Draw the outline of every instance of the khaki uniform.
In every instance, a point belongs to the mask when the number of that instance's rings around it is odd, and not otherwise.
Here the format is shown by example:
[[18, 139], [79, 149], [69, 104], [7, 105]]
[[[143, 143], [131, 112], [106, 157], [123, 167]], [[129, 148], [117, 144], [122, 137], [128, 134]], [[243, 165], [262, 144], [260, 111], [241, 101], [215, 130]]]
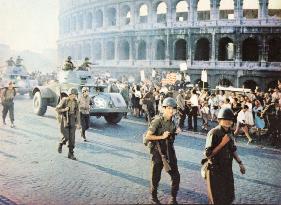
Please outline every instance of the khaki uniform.
[[84, 63], [80, 66], [78, 70], [80, 70], [89, 71], [87, 70], [91, 67], [89, 66], [92, 65], [92, 63], [88, 61], [84, 61]]
[[[73, 150], [75, 146], [75, 137], [76, 125], [81, 123], [78, 121], [80, 120], [78, 104], [77, 100], [71, 100], [67, 97], [66, 97], [61, 100], [61, 101], [57, 107], [56, 106], [56, 111], [57, 111], [59, 115], [58, 119], [60, 123], [60, 130], [62, 134], [61, 142], [60, 143], [64, 145], [68, 142], [69, 152], [69, 153], [73, 154]], [[71, 108], [66, 112], [62, 110], [66, 108], [67, 107]]]
[[[180, 175], [178, 170], [176, 154], [174, 148], [173, 144], [175, 139], [176, 131], [176, 126], [173, 121], [165, 119], [163, 116], [157, 116], [151, 123], [148, 130], [152, 132], [152, 134], [158, 136], [162, 135], [165, 131], [169, 131], [171, 134], [171, 136], [165, 140], [159, 140], [160, 147], [163, 154], [167, 156], [169, 164], [171, 169], [168, 173], [171, 177], [172, 184], [171, 187], [171, 196], [176, 197], [179, 189]], [[150, 145], [151, 161], [151, 191], [152, 197], [157, 197], [157, 190], [161, 176], [161, 172], [163, 168], [163, 164], [162, 159], [157, 148], [155, 141], [151, 141], [149, 147]]]
[[[213, 204], [224, 205], [231, 204], [234, 200], [235, 196], [234, 189], [234, 181], [232, 168], [233, 154], [236, 151], [236, 147], [233, 140], [231, 139], [216, 155], [211, 158], [211, 163], [208, 164], [207, 177], [207, 187], [208, 193], [209, 203]], [[225, 135], [226, 134], [230, 135], [219, 125], [208, 132], [208, 136], [207, 134], [205, 153], [206, 157], [210, 156], [214, 148], [218, 146]]]
[[73, 64], [70, 60], [66, 60], [65, 64], [64, 65], [63, 70], [67, 71], [71, 70], [71, 71], [75, 69], [73, 68], [75, 68]]
[[86, 97], [82, 96], [79, 98], [79, 102], [80, 118], [80, 122], [82, 130], [82, 136], [85, 140], [85, 131], [89, 128], [90, 120], [90, 97], [88, 96]]
[[146, 105], [146, 109], [144, 109], [146, 113], [148, 121], [149, 122], [151, 122], [151, 120], [155, 115], [155, 107], [154, 109], [155, 99], [154, 94], [152, 92], [148, 92], [144, 95], [143, 100], [143, 104]]
[[13, 101], [16, 94], [16, 90], [14, 88], [12, 89], [5, 88], [2, 94], [1, 100], [2, 102], [3, 107], [2, 114], [2, 118], [4, 123], [6, 118], [6, 117], [9, 111], [9, 115], [11, 123], [15, 122], [14, 121], [14, 103]]

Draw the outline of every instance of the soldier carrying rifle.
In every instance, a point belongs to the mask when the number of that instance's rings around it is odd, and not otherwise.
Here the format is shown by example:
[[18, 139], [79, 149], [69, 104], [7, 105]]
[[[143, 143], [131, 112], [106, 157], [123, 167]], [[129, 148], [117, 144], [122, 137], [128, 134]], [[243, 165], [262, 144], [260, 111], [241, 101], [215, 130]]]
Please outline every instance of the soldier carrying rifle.
[[171, 190], [171, 197], [168, 204], [177, 204], [176, 198], [179, 187], [180, 179], [180, 175], [178, 170], [176, 153], [173, 144], [175, 139], [175, 135], [180, 131], [176, 127], [176, 126], [172, 119], [176, 113], [177, 103], [173, 98], [169, 97], [163, 100], [163, 116], [156, 116], [152, 121], [148, 129], [148, 131], [145, 137], [145, 140], [149, 141], [149, 145], [151, 156], [151, 204], [160, 204], [157, 195], [157, 190], [160, 180], [161, 176], [161, 172], [164, 166], [165, 171], [171, 176], [172, 185]]

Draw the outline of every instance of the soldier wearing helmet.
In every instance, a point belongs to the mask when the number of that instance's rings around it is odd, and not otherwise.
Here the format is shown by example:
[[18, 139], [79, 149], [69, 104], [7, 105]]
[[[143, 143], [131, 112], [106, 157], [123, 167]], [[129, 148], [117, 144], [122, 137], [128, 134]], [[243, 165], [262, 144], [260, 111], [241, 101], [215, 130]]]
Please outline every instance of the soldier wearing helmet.
[[75, 67], [71, 60], [71, 56], [68, 56], [67, 60], [65, 62], [63, 69], [65, 71], [72, 71], [76, 68]]
[[154, 106], [155, 102], [154, 89], [153, 87], [150, 87], [148, 92], [144, 94], [143, 99], [143, 106], [145, 113], [147, 117], [148, 122], [150, 123], [152, 119], [155, 115], [155, 110]]
[[233, 139], [232, 138], [232, 133], [231, 128], [233, 124], [234, 119], [234, 115], [231, 109], [227, 108], [219, 110], [218, 117], [219, 125], [208, 132], [205, 149], [205, 153], [206, 159], [202, 159], [202, 163], [208, 163], [206, 175], [208, 195], [209, 201], [212, 204], [231, 204], [234, 200], [235, 196], [234, 191], [234, 181], [232, 167], [233, 157], [240, 166], [240, 172], [244, 175], [246, 170], [243, 164], [236, 151], [236, 147]]
[[90, 105], [91, 101], [89, 95], [89, 88], [87, 87], [83, 87], [82, 90], [82, 94], [79, 99], [78, 101], [79, 105], [80, 117], [81, 131], [81, 136], [84, 140], [86, 143], [87, 139], [86, 141], [85, 131], [89, 128], [90, 120]]
[[60, 124], [60, 130], [62, 134], [62, 138], [59, 144], [58, 148], [58, 152], [61, 153], [62, 151], [62, 146], [66, 144], [68, 141], [68, 149], [69, 147], [68, 158], [69, 158], [76, 161], [76, 157], [74, 156], [75, 138], [75, 134], [76, 128], [80, 128], [80, 120], [78, 103], [77, 98], [78, 94], [78, 90], [75, 88], [70, 88], [68, 91], [68, 97], [63, 98], [57, 106], [56, 109], [59, 115], [58, 117]]
[[[169, 97], [164, 99], [162, 106], [164, 106], [162, 110], [163, 114], [162, 116], [156, 116], [152, 121], [148, 129], [145, 139], [150, 142], [151, 164], [151, 203], [156, 204], [161, 204], [157, 196], [157, 190], [161, 177], [161, 173], [163, 166], [170, 176], [172, 181], [171, 190], [171, 197], [169, 203], [171, 204], [175, 204], [177, 203], [176, 199], [178, 190], [179, 190], [180, 176], [178, 169], [177, 163], [177, 159], [173, 145], [176, 135], [179, 131], [176, 126], [172, 119], [176, 112], [177, 104], [173, 98]], [[165, 168], [165, 162], [168, 162], [170, 170]]]
[[185, 101], [185, 96], [184, 91], [183, 89], [179, 89], [179, 93], [176, 99], [177, 101], [177, 108], [179, 116], [179, 126], [182, 130], [184, 127], [184, 122], [186, 118], [186, 114]]
[[92, 66], [92, 63], [90, 62], [88, 57], [85, 57], [85, 59], [83, 63], [78, 69], [79, 70], [81, 70], [88, 71], [90, 67], [91, 64]]
[[8, 113], [8, 111], [12, 129], [14, 126], [14, 99], [16, 95], [16, 91], [14, 85], [15, 84], [11, 81], [10, 80], [7, 87], [5, 87], [1, 93], [1, 100], [3, 108], [2, 112], [2, 116], [3, 124], [6, 125], [6, 124], [5, 120]]

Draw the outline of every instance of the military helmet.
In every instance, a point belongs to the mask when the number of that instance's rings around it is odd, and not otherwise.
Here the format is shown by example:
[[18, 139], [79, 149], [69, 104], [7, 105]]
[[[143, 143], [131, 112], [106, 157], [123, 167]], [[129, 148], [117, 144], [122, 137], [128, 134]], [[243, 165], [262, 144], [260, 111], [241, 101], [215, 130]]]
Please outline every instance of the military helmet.
[[87, 87], [83, 87], [82, 90], [82, 92], [89, 91], [89, 88]]
[[233, 120], [234, 120], [235, 117], [231, 109], [227, 108], [224, 108], [220, 109], [220, 110], [217, 117], [218, 119]]
[[180, 93], [184, 93], [184, 90], [183, 89], [179, 89], [178, 92]]
[[177, 107], [177, 103], [176, 103], [175, 99], [171, 98], [172, 97], [168, 97], [164, 99], [162, 106], [165, 107], [169, 106], [170, 107], [176, 108]]
[[68, 56], [68, 60], [71, 60], [72, 59], [71, 56]]
[[87, 57], [85, 57], [85, 61], [89, 60], [89, 58]]
[[68, 95], [75, 94], [73, 95], [78, 95], [78, 90], [77, 89], [73, 87], [72, 89], [71, 87], [68, 91]]

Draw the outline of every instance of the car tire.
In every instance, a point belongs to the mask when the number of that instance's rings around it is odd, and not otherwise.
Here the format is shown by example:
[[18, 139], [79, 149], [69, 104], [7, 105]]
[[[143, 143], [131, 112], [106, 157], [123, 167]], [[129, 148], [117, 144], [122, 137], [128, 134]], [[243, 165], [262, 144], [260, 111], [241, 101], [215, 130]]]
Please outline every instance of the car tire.
[[123, 113], [111, 113], [110, 115], [106, 116], [104, 116], [105, 120], [110, 124], [116, 124], [120, 122], [123, 116]]
[[47, 100], [43, 98], [42, 97], [40, 92], [38, 91], [37, 91], [34, 96], [33, 99], [33, 107], [34, 113], [40, 116], [42, 116], [46, 113], [47, 109]]

